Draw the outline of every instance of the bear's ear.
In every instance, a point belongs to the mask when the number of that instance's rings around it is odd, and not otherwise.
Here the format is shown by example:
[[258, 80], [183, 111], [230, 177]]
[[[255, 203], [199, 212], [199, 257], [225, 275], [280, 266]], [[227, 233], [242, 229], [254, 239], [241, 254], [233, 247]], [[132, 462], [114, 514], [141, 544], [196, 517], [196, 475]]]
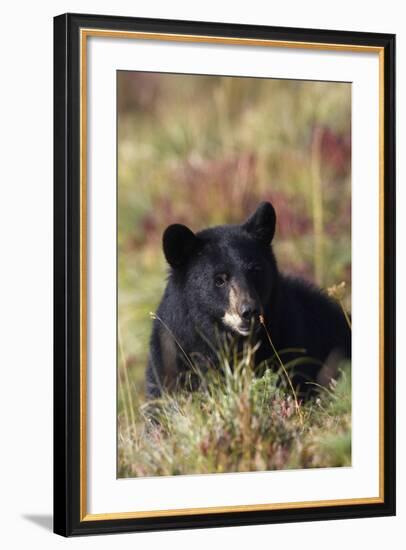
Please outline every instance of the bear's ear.
[[198, 240], [194, 233], [187, 227], [181, 224], [171, 224], [165, 231], [163, 235], [163, 249], [167, 262], [174, 268], [184, 265], [197, 248]]
[[270, 244], [274, 236], [276, 221], [276, 213], [271, 203], [267, 202], [262, 202], [255, 211], [242, 226], [245, 230], [259, 240], [266, 244]]

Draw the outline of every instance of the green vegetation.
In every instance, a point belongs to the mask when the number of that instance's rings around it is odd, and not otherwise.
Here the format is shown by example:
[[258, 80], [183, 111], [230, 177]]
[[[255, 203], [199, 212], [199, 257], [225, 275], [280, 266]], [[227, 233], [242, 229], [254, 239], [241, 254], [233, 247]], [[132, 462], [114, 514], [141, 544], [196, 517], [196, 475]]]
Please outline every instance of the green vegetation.
[[[324, 390], [319, 401], [300, 406], [305, 421], [301, 427], [290, 388], [276, 387], [275, 376], [268, 372], [257, 379], [248, 368], [233, 370], [241, 391], [227, 394], [229, 388], [219, 381], [217, 390], [207, 381], [204, 391], [167, 397], [155, 405], [162, 414], [159, 428], [145, 419], [144, 376], [151, 325], [150, 311], [155, 311], [165, 285], [166, 267], [161, 249], [161, 235], [168, 224], [175, 222], [185, 223], [194, 230], [220, 223], [240, 223], [263, 199], [273, 202], [278, 215], [275, 250], [281, 269], [305, 277], [325, 288], [344, 280], [347, 284], [343, 304], [350, 312], [351, 280], [351, 200], [350, 183], [351, 89], [350, 84], [120, 72], [118, 78], [118, 321], [119, 325], [118, 398], [118, 475], [123, 476], [239, 470], [340, 465], [350, 463], [350, 414], [349, 369], [332, 394]], [[255, 456], [238, 455], [238, 448], [249, 434]], [[347, 409], [338, 411], [337, 404], [341, 398], [348, 404]], [[238, 423], [250, 421], [246, 432]]]
[[297, 406], [284, 373], [264, 368], [262, 376], [255, 376], [253, 360], [255, 350], [249, 344], [239, 356], [230, 345], [220, 353], [221, 371], [195, 372], [201, 382], [200, 391], [182, 391], [136, 407], [135, 425], [124, 417], [120, 418], [119, 460], [121, 476], [144, 476], [246, 471], [333, 466], [349, 466], [351, 462], [351, 390], [349, 365], [344, 366], [341, 376], [329, 389], [322, 389], [318, 398]]

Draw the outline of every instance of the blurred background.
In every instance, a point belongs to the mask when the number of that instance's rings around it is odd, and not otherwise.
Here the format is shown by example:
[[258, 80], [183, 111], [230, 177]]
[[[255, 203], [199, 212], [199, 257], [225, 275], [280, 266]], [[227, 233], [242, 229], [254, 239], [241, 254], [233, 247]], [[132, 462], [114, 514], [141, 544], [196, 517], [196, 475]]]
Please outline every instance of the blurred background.
[[155, 311], [164, 289], [167, 270], [161, 247], [163, 230], [171, 223], [184, 223], [196, 231], [211, 225], [242, 222], [262, 200], [271, 200], [277, 212], [277, 227], [274, 246], [280, 269], [303, 277], [325, 288], [342, 281], [347, 285], [345, 305], [350, 311], [351, 268], [351, 84], [337, 83], [191, 75], [178, 75], [120, 71], [117, 78], [118, 126], [118, 259], [119, 413], [129, 387], [132, 395], [127, 396], [134, 406], [143, 401], [144, 376], [151, 325], [150, 312]]

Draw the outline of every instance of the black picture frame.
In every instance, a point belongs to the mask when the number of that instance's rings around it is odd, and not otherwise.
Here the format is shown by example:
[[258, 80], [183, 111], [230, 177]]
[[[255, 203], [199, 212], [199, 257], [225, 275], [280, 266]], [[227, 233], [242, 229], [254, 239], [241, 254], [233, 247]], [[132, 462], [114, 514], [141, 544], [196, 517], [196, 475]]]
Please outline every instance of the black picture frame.
[[[287, 28], [246, 25], [74, 14], [64, 14], [54, 18], [54, 532], [64, 536], [170, 529], [196, 528], [383, 516], [395, 515], [395, 219], [395, 35], [389, 34]], [[171, 34], [274, 40], [304, 43], [370, 46], [382, 49], [384, 61], [383, 89], [384, 95], [383, 162], [384, 196], [383, 210], [384, 216], [384, 287], [383, 291], [384, 395], [383, 425], [384, 429], [383, 502], [334, 506], [192, 514], [164, 517], [88, 520], [81, 514], [80, 478], [81, 474], [81, 430], [80, 409], [81, 381], [80, 370], [81, 358], [80, 335], [81, 326], [80, 305], [80, 156], [80, 31], [84, 28]]]

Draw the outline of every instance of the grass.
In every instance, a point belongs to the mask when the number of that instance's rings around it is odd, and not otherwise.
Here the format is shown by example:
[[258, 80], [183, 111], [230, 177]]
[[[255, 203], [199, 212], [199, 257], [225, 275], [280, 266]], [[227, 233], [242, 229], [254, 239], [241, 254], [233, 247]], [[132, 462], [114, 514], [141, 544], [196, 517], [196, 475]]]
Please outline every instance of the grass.
[[[197, 474], [343, 466], [351, 466], [351, 385], [349, 364], [343, 364], [339, 380], [326, 389], [321, 389], [318, 398], [302, 403], [298, 401], [286, 373], [289, 369], [289, 363], [275, 370], [268, 364], [263, 366], [263, 374], [258, 377], [254, 368], [255, 349], [249, 343], [239, 355], [232, 344], [228, 343], [219, 351], [220, 369], [197, 373], [201, 382], [199, 390], [191, 392], [186, 390], [171, 394], [167, 393], [162, 398], [138, 405], [134, 424], [125, 414], [119, 415], [119, 477]], [[275, 354], [278, 358], [276, 365], [283, 355]]]

